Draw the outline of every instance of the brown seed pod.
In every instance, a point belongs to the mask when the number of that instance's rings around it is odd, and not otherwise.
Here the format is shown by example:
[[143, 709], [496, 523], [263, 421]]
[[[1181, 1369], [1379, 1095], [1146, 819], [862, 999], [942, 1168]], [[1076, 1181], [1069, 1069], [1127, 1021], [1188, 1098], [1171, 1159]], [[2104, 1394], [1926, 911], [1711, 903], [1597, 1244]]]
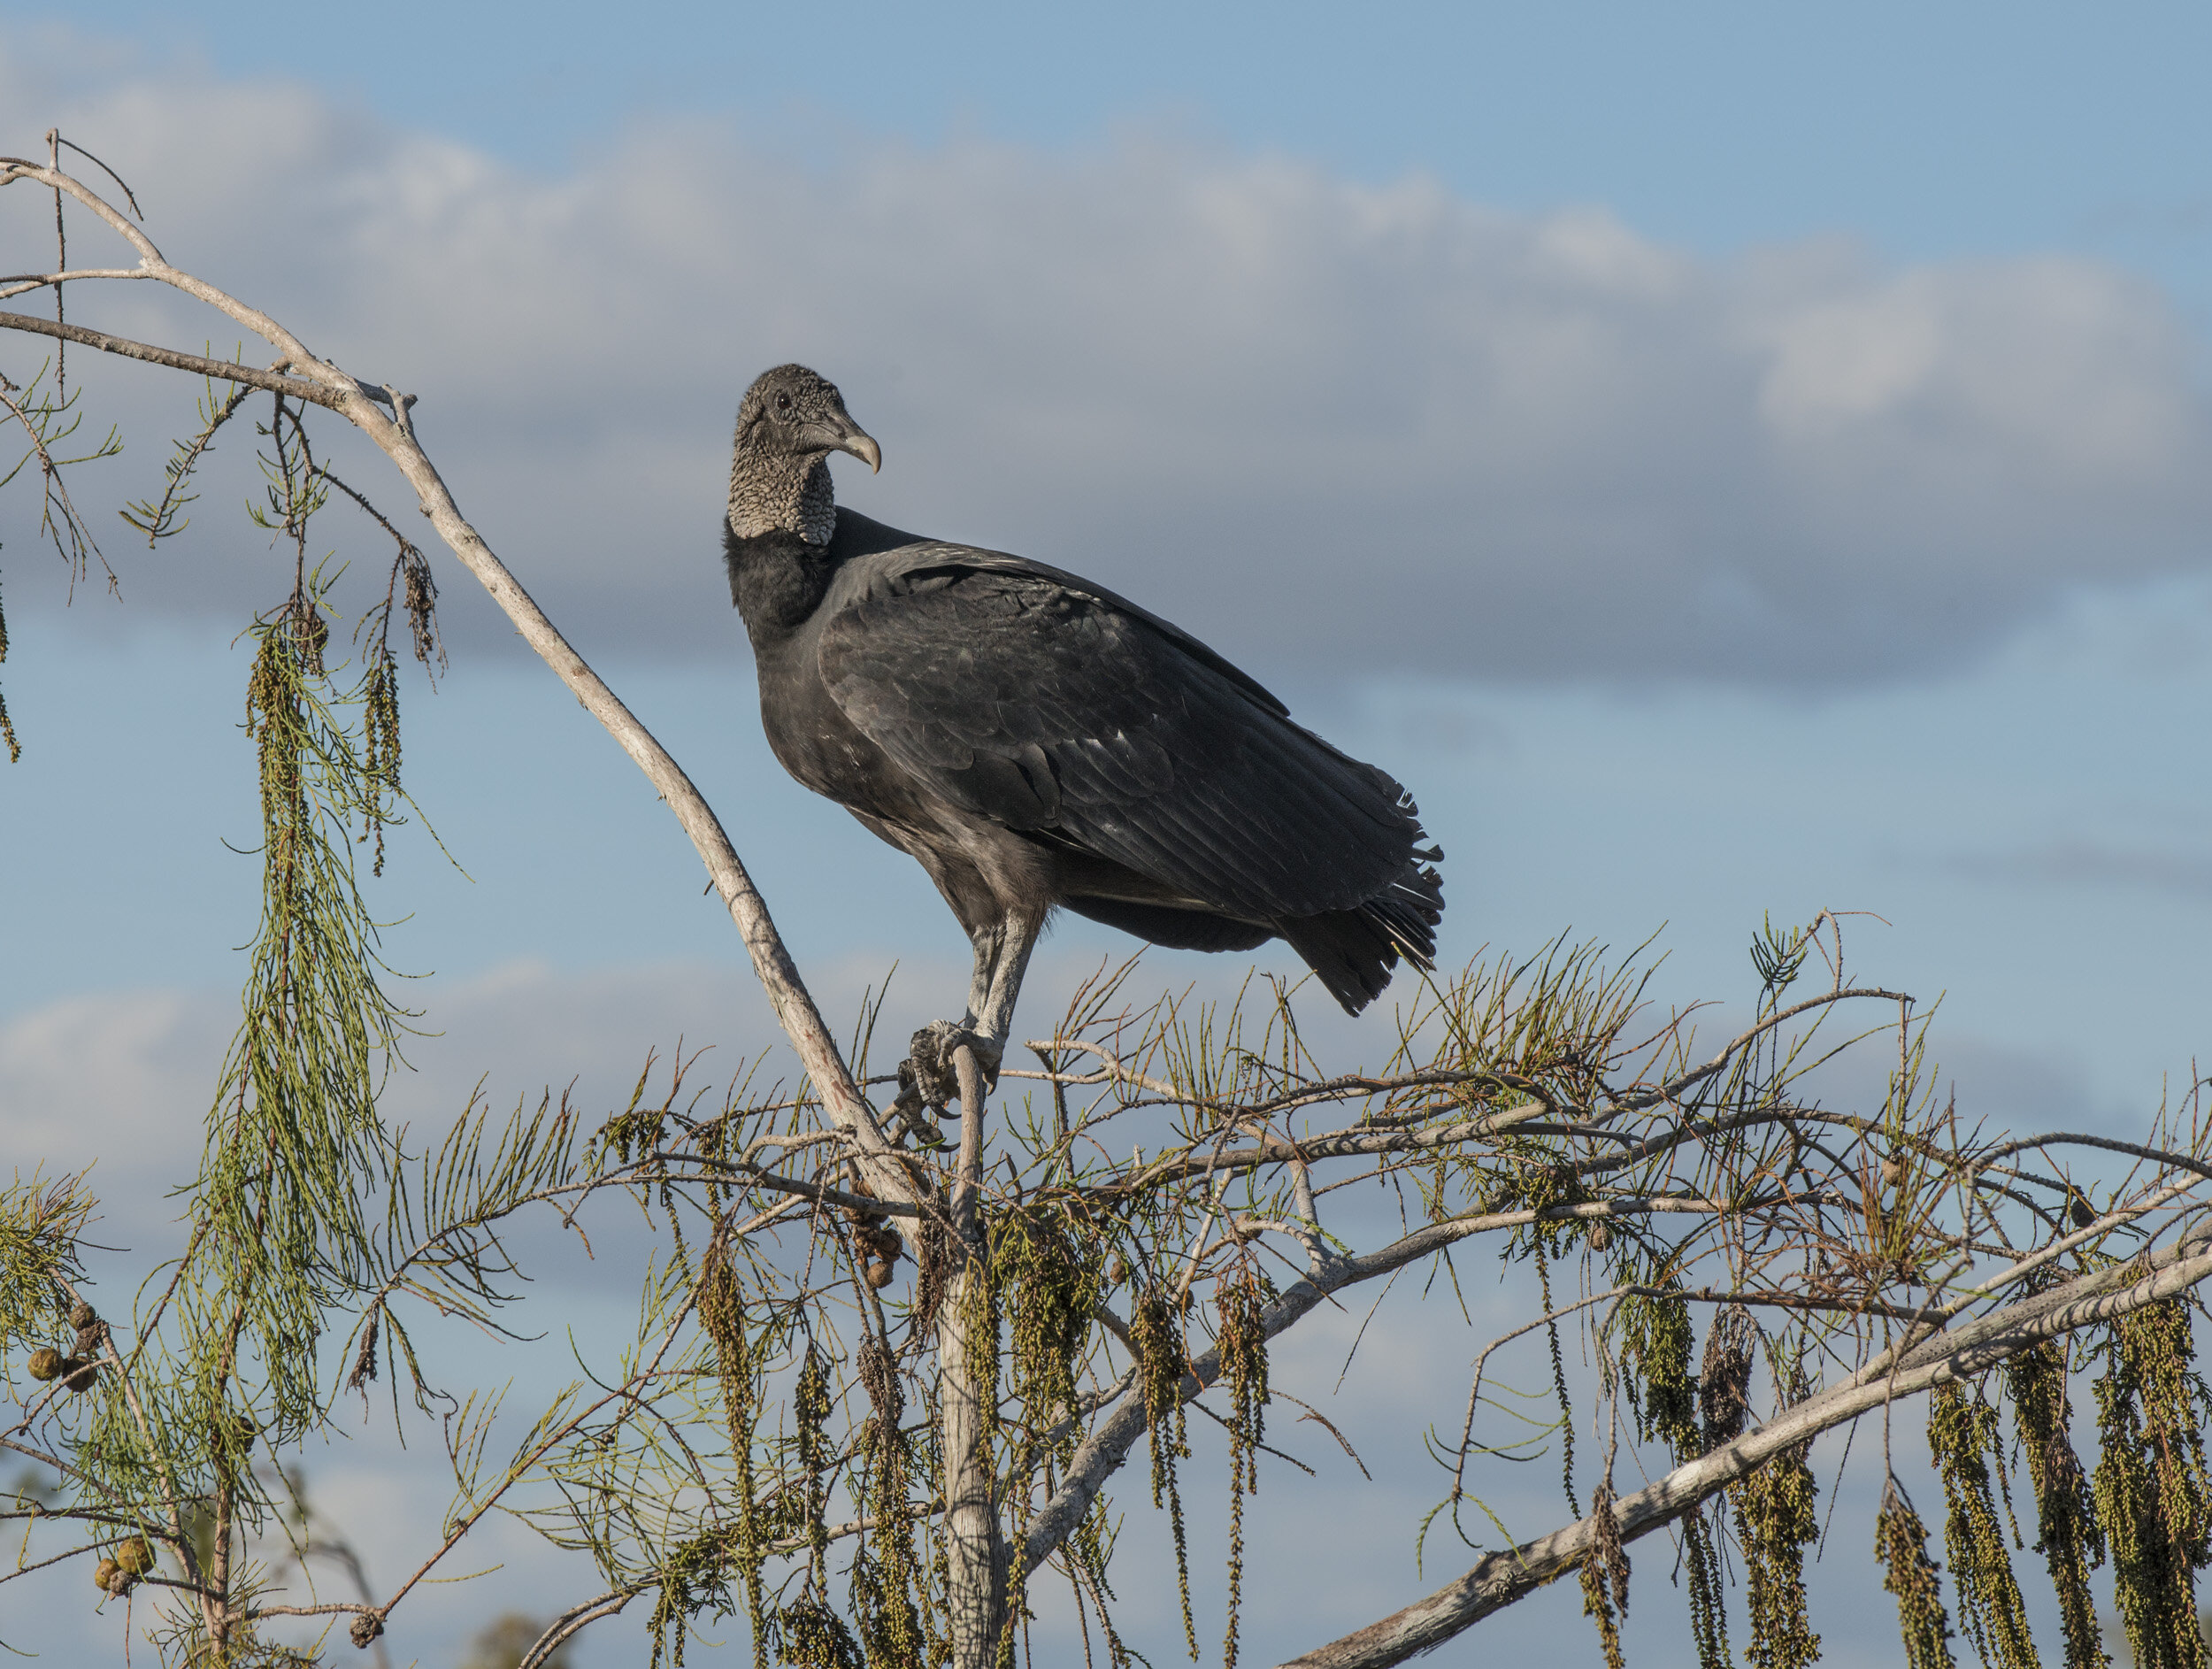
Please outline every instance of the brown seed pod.
[[385, 1631], [382, 1619], [374, 1612], [364, 1612], [356, 1617], [349, 1630], [351, 1642], [357, 1649], [365, 1650]]
[[[858, 1207], [848, 1206], [843, 1208], [846, 1217], [856, 1224], [873, 1225], [882, 1221], [882, 1214]], [[849, 1184], [848, 1191], [864, 1197], [872, 1199], [877, 1197], [872, 1187], [864, 1179], [856, 1179]]]
[[895, 1273], [891, 1263], [887, 1260], [870, 1263], [866, 1267], [865, 1277], [871, 1288], [879, 1290], [887, 1287], [895, 1278]]
[[153, 1550], [145, 1536], [138, 1535], [125, 1541], [116, 1549], [115, 1562], [122, 1571], [134, 1577], [142, 1575], [153, 1568], [156, 1557]]
[[[896, 1231], [884, 1227], [878, 1219], [875, 1223], [855, 1226], [852, 1232], [856, 1260], [869, 1266], [866, 1273], [871, 1283], [879, 1288], [890, 1280], [890, 1271], [904, 1250], [904, 1242]], [[875, 1266], [879, 1264], [885, 1271], [880, 1281], [876, 1276]]]
[[71, 1326], [81, 1330], [95, 1325], [98, 1320], [97, 1313], [88, 1302], [80, 1299], [73, 1306], [68, 1318]]
[[242, 1451], [250, 1451], [259, 1434], [260, 1428], [251, 1416], [243, 1412], [234, 1415], [232, 1421], [232, 1431], [234, 1441]]
[[61, 1363], [64, 1387], [72, 1393], [81, 1393], [91, 1389], [97, 1381], [99, 1364], [77, 1357], [70, 1357]]
[[2071, 1221], [2077, 1228], [2086, 1228], [2095, 1221], [2098, 1214], [2083, 1192], [2078, 1189], [2070, 1189], [2069, 1214]]
[[29, 1358], [27, 1365], [27, 1370], [33, 1379], [43, 1382], [57, 1379], [63, 1371], [64, 1358], [58, 1350], [50, 1346], [35, 1350]]
[[1592, 1250], [1601, 1253], [1609, 1250], [1612, 1241], [1612, 1232], [1609, 1223], [1601, 1219], [1594, 1222], [1588, 1234], [1588, 1242]]
[[1126, 1262], [1119, 1253], [1115, 1253], [1109, 1259], [1105, 1271], [1106, 1279], [1110, 1286], [1118, 1288], [1127, 1280], [1128, 1271]]
[[1882, 1162], [1880, 1172], [1883, 1186], [1894, 1190], [1901, 1185], [1904, 1176], [1904, 1168], [1901, 1159], [1895, 1156], [1892, 1156]]

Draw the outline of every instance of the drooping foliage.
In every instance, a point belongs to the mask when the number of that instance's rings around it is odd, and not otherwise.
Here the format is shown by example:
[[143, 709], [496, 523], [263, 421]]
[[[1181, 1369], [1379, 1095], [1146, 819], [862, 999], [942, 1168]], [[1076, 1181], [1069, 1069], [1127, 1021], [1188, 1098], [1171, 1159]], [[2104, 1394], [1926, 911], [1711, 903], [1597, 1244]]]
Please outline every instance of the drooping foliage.
[[[1704, 1434], [1697, 1413], [1697, 1381], [1691, 1373], [1695, 1342], [1688, 1303], [1671, 1287], [1647, 1297], [1632, 1297], [1622, 1305], [1621, 1354], [1624, 1381], [1642, 1440], [1661, 1442], [1675, 1465], [1686, 1465], [1705, 1452]], [[1725, 1598], [1713, 1537], [1704, 1511], [1689, 1512], [1680, 1520], [1692, 1636], [1701, 1669], [1725, 1669], [1731, 1661], [1726, 1632]]]
[[1947, 1642], [1952, 1635], [1942, 1601], [1939, 1565], [1926, 1552], [1927, 1532], [1916, 1512], [1893, 1477], [1886, 1484], [1876, 1523], [1874, 1553], [1885, 1571], [1884, 1588], [1895, 1596], [1907, 1669], [1955, 1669]]
[[1171, 1530], [1183, 1625], [1190, 1655], [1194, 1662], [1200, 1656], [1191, 1602], [1187, 1546], [1177, 1469], [1178, 1462], [1189, 1457], [1182, 1385], [1187, 1355], [1183, 1341], [1180, 1299], [1153, 1286], [1137, 1297], [1132, 1318], [1132, 1343], [1138, 1355], [1138, 1371], [1150, 1452], [1152, 1506], [1168, 1511]]
[[2212, 1488], [2208, 1490], [2200, 1418], [2208, 1400], [2207, 1387], [2194, 1370], [2191, 1320], [2186, 1303], [2173, 1298], [2147, 1306], [2119, 1320], [2107, 1338], [2103, 1372], [2094, 1384], [2101, 1454], [2093, 1481], [2099, 1518], [2112, 1561], [2116, 1596], [2135, 1662], [2147, 1669], [2201, 1669], [2208, 1657], [2195, 1604], [2194, 1575], [2212, 1557]]
[[2006, 1480], [1996, 1408], [1954, 1383], [1938, 1388], [1930, 1397], [1927, 1442], [1942, 1481], [1948, 1509], [1944, 1533], [1947, 1560], [1958, 1596], [1965, 1634], [1988, 1669], [2032, 1669], [2036, 1661], [2022, 1595], [2013, 1570], [1992, 1478], [2001, 1486]]
[[2004, 1381], [2013, 1411], [2018, 1446], [2037, 1507], [2037, 1550], [2043, 1553], [2060, 1613], [2067, 1669], [2104, 1669], [2110, 1661], [2103, 1648], [2088, 1572], [2104, 1562], [2105, 1546], [2093, 1492], [2070, 1440], [2071, 1413], [2066, 1347], [2051, 1340], [2018, 1353], [2005, 1365]]
[[[1809, 1444], [1792, 1444], [1745, 1477], [1731, 1492], [1746, 1569], [1750, 1639], [1744, 1656], [1755, 1669], [1802, 1669], [1820, 1657], [1820, 1636], [1810, 1628], [1803, 1569], [1803, 1549], [1817, 1540], [1816, 1485], [1808, 1461]], [[1780, 1346], [1770, 1351], [1778, 1414], [1809, 1395], [1801, 1365]], [[1724, 1395], [1732, 1401], [1740, 1398], [1737, 1352], [1748, 1353], [1748, 1340], [1731, 1335], [1723, 1368], [1730, 1382]], [[1747, 1315], [1731, 1310], [1715, 1325], [1714, 1334], [1724, 1334], [1723, 1324]], [[1709, 1377], [1715, 1359], [1709, 1342]]]

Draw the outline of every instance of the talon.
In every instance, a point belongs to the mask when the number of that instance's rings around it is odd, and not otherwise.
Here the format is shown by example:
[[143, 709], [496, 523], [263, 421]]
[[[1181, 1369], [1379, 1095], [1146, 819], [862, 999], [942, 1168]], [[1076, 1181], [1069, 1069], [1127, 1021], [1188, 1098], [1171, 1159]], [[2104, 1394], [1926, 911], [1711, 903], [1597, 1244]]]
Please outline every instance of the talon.
[[940, 1053], [937, 1035], [928, 1027], [913, 1034], [908, 1058], [901, 1063], [897, 1072], [902, 1088], [898, 1104], [910, 1105], [910, 1118], [926, 1107], [943, 1114], [947, 1110], [946, 1103], [957, 1098], [956, 1075]]
[[910, 1119], [921, 1116], [926, 1102], [913, 1062], [910, 1059], [899, 1063], [897, 1073], [900, 1088], [891, 1104], [892, 1111]]
[[894, 1116], [888, 1131], [895, 1143], [911, 1138], [917, 1146], [925, 1149], [941, 1149], [947, 1145], [947, 1140], [941, 1129], [928, 1117], [917, 1093], [910, 1102], [903, 1096], [892, 1104], [891, 1111]]
[[[1002, 1059], [1002, 1047], [966, 1027], [946, 1021], [935, 1021], [915, 1033], [910, 1043], [910, 1058], [899, 1065], [900, 1096], [895, 1105], [907, 1108], [909, 1097], [944, 1116], [956, 1116], [949, 1105], [958, 1100], [957, 1071], [951, 1058], [964, 1043], [973, 1050], [986, 1092], [995, 1087]], [[916, 1115], [916, 1109], [908, 1110], [910, 1123]]]

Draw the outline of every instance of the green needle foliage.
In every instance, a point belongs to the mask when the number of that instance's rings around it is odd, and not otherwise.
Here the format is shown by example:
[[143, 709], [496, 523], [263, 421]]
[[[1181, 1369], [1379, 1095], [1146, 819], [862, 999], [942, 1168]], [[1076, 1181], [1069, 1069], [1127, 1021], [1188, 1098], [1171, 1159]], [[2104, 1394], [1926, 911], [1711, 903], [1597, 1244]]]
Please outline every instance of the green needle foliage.
[[240, 1024], [219, 1081], [200, 1175], [188, 1190], [188, 1244], [139, 1332], [159, 1344], [140, 1353], [129, 1396], [105, 1396], [73, 1451], [81, 1486], [98, 1500], [142, 1502], [181, 1547], [188, 1510], [210, 1520], [201, 1606], [178, 1615], [173, 1638], [185, 1651], [235, 1651], [250, 1637], [232, 1618], [265, 1579], [257, 1566], [239, 1565], [240, 1538], [270, 1533], [279, 1511], [266, 1480], [246, 1459], [257, 1437], [287, 1448], [321, 1427], [328, 1400], [319, 1346], [333, 1316], [374, 1286], [383, 1272], [371, 1204], [395, 1189], [403, 1158], [375, 1111], [382, 1078], [397, 1058], [406, 1016], [385, 994], [377, 927], [357, 887], [352, 830], [393, 820], [396, 779], [373, 766], [363, 733], [396, 726], [396, 712], [379, 713], [369, 680], [345, 684], [326, 663], [328, 590], [304, 562], [304, 529], [323, 497], [296, 436], [296, 415], [280, 407], [267, 429], [271, 523], [295, 532], [300, 565], [288, 601], [254, 623], [244, 729], [257, 753], [261, 823], [262, 913], [250, 951]]
[[[22, 436], [23, 450], [0, 472], [1, 492], [35, 466], [41, 491], [39, 532], [65, 564], [72, 587], [89, 578], [93, 563], [98, 562], [111, 590], [117, 580], [68, 491], [67, 471], [119, 455], [123, 444], [113, 427], [88, 450], [71, 452], [66, 449], [82, 425], [81, 388], [71, 393], [64, 387], [54, 361], [46, 361], [20, 386], [0, 373], [0, 432], [13, 430]], [[20, 745], [4, 698], [0, 696], [0, 741], [12, 765], [20, 759]], [[8, 636], [4, 611], [0, 609], [0, 664], [6, 660]], [[53, 381], [48, 382], [49, 370], [58, 371]]]
[[[253, 622], [244, 727], [257, 760], [262, 911], [248, 950], [239, 1027], [219, 1075], [199, 1175], [184, 1188], [185, 1251], [150, 1274], [134, 1317], [105, 1319], [75, 1294], [90, 1203], [80, 1181], [9, 1192], [0, 1203], [0, 1345], [11, 1350], [74, 1334], [69, 1402], [50, 1412], [44, 1438], [65, 1484], [60, 1511], [147, 1535], [171, 1560], [151, 1637], [172, 1657], [243, 1665], [303, 1661], [295, 1647], [261, 1638], [258, 1596], [274, 1578], [261, 1545], [292, 1533], [285, 1477], [258, 1462], [326, 1428], [337, 1390], [329, 1342], [354, 1317], [353, 1384], [375, 1376], [380, 1343], [413, 1361], [394, 1300], [419, 1296], [451, 1312], [488, 1319], [503, 1267], [495, 1245], [470, 1234], [570, 1171], [571, 1119], [463, 1120], [440, 1147], [411, 1162], [380, 1118], [375, 1103], [404, 1038], [408, 1014], [387, 995], [378, 925], [360, 889], [356, 843], [401, 820], [396, 664], [387, 645], [393, 598], [369, 612], [365, 672], [333, 663], [330, 586], [307, 556], [307, 527], [328, 495], [296, 411], [280, 401], [262, 431], [266, 496], [258, 520], [288, 539], [294, 568], [286, 601]], [[189, 470], [173, 471], [169, 515]]]

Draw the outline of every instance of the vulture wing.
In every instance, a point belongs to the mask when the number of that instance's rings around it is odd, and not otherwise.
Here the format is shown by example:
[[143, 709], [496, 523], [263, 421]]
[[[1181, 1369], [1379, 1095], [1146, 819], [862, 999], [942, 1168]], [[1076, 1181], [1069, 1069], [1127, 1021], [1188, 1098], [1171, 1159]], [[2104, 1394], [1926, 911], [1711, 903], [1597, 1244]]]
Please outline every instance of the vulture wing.
[[1281, 703], [1201, 642], [1102, 588], [1018, 558], [955, 545], [921, 543], [863, 559], [865, 579], [834, 610], [819, 635], [819, 668], [834, 699], [853, 722], [904, 769], [966, 811], [1112, 861], [1214, 912], [1265, 923], [1362, 908], [1412, 876], [1422, 834], [1404, 790], [1383, 772], [1347, 757], [1289, 719]]

